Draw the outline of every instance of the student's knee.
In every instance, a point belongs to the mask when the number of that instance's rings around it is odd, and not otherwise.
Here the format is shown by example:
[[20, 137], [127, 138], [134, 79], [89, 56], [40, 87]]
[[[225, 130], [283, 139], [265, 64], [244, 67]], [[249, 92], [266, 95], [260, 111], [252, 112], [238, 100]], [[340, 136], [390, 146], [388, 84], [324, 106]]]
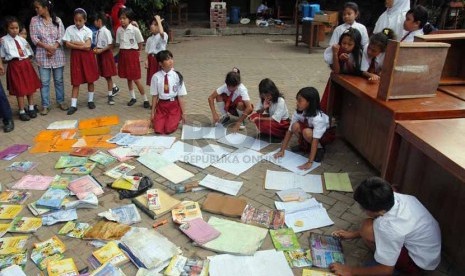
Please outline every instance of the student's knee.
[[367, 218], [362, 222], [359, 232], [360, 230], [360, 235], [361, 237], [367, 245], [369, 247], [373, 249], [374, 249], [375, 244], [375, 240], [373, 226], [373, 219], [369, 218]]
[[295, 134], [300, 134], [301, 132], [300, 124], [296, 123], [294, 123], [291, 128], [291, 132]]
[[241, 111], [244, 111], [245, 109], [245, 104], [243, 102], [239, 102], [238, 104], [237, 102], [236, 108]]
[[303, 130], [302, 131], [302, 136], [303, 136], [305, 140], [310, 141], [313, 139], [313, 130], [311, 128], [307, 128]]

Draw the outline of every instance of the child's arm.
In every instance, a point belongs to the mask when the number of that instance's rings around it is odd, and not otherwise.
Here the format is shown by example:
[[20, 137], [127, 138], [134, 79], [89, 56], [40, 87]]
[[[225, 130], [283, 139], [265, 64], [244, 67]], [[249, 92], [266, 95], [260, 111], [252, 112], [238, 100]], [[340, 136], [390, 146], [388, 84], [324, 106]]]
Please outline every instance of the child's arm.
[[212, 92], [212, 93], [208, 98], [209, 107], [210, 107], [212, 115], [213, 123], [217, 123], [219, 120], [219, 116], [217, 112], [216, 113], [215, 104], [215, 100], [218, 95], [217, 91], [216, 90]]
[[185, 103], [183, 97], [184, 96], [178, 96], [178, 99], [179, 103], [182, 113], [182, 118], [181, 116], [183, 124], [187, 123], [186, 122], [186, 118]]
[[106, 47], [102, 48], [94, 48], [94, 52], [97, 54], [100, 54], [108, 50], [112, 50], [113, 48], [113, 44], [108, 44]]
[[276, 158], [283, 157], [285, 153], [285, 150], [288, 146], [288, 144], [292, 136], [292, 132], [288, 130], [282, 142], [282, 144], [280, 150], [272, 157]]
[[340, 68], [338, 52], [339, 52], [340, 46], [339, 44], [335, 44], [333, 45], [332, 46], [332, 61], [331, 68], [334, 73], [340, 73]]
[[138, 43], [138, 49], [136, 50], [141, 51], [142, 47], [142, 42]]
[[152, 104], [151, 117], [153, 120], [156, 112], [156, 108], [158, 103], [159, 97], [158, 99], [158, 95], [153, 95], [152, 98]]
[[362, 74], [363, 78], [364, 77], [370, 81], [379, 81], [380, 77], [379, 75], [372, 73], [366, 72], [368, 71], [363, 71]]
[[315, 138], [313, 138], [311, 144], [311, 148], [308, 161], [305, 163], [299, 166], [297, 167], [302, 170], [306, 170], [311, 168], [315, 157], [318, 146], [319, 139]]
[[252, 113], [253, 109], [252, 105], [251, 105], [250, 101], [243, 101], [245, 105], [245, 109], [240, 117], [239, 117], [232, 130], [232, 132], [237, 132], [240, 128], [242, 122]]
[[148, 59], [150, 54], [147, 54], [146, 59], [144, 62], [144, 68], [147, 69], [148, 67]]
[[155, 15], [155, 17], [154, 17], [157, 23], [159, 29], [159, 33], [162, 39], [164, 38], [164, 31], [162, 23], [163, 19], [161, 19], [159, 15]]
[[379, 265], [363, 267], [354, 267], [337, 263], [332, 263], [329, 267], [330, 271], [338, 275], [392, 275], [394, 271], [394, 267], [392, 266], [388, 266], [380, 264]]

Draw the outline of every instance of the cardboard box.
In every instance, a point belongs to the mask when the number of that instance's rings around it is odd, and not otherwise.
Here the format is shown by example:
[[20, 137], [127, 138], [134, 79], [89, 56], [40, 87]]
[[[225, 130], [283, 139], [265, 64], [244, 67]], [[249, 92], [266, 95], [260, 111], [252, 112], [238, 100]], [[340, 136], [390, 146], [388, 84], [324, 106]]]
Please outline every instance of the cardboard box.
[[336, 11], [323, 11], [324, 14], [315, 14], [314, 19], [314, 21], [319, 22], [329, 23], [333, 27], [338, 25], [338, 12]]

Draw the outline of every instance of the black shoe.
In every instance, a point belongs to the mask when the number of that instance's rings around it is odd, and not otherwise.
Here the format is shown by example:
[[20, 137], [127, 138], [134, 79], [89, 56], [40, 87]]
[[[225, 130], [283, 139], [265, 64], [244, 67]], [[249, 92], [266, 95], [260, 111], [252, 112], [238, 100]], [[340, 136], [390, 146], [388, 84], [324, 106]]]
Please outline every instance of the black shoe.
[[88, 108], [91, 109], [95, 109], [96, 107], [95, 103], [93, 101], [89, 101], [91, 102], [88, 102]]
[[150, 104], [149, 101], [144, 101], [143, 106], [145, 108], [150, 108]]
[[71, 115], [75, 113], [77, 111], [77, 107], [74, 107], [72, 106], [68, 109], [67, 114], [67, 115]]
[[34, 110], [28, 110], [27, 113], [28, 114], [30, 118], [36, 118], [37, 116], [37, 112], [34, 108]]
[[221, 115], [223, 116], [219, 119], [218, 123], [222, 124], [223, 125], [224, 125], [228, 122], [230, 121], [230, 116], [228, 115]]
[[113, 99], [113, 96], [110, 96], [109, 94], [107, 103], [110, 105], [114, 105], [115, 103]]
[[30, 117], [25, 113], [20, 113], [19, 116], [20, 120], [23, 121], [30, 121]]
[[135, 98], [131, 98], [131, 100], [126, 104], [129, 106], [131, 106], [135, 104], [137, 100]]
[[118, 86], [116, 86], [112, 88], [112, 96], [116, 96], [120, 90]]
[[39, 108], [38, 105], [34, 105], [34, 109], [36, 112], [37, 114], [39, 112]]
[[10, 132], [14, 130], [14, 122], [11, 120], [7, 120], [9, 121], [4, 121], [4, 124], [3, 129], [5, 133], [6, 133]]

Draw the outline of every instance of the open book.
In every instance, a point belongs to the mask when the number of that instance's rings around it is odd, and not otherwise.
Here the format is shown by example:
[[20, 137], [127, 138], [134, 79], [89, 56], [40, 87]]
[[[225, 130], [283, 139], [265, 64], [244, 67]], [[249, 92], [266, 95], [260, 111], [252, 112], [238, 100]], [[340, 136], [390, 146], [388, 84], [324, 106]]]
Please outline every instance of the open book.
[[285, 222], [287, 226], [291, 228], [297, 233], [308, 230], [322, 227], [334, 224], [334, 223], [329, 217], [325, 208], [313, 198], [300, 202], [275, 202], [275, 205], [278, 210], [285, 210]]
[[313, 265], [314, 266], [322, 268], [328, 268], [330, 264], [335, 262], [339, 263], [344, 264], [344, 256], [342, 250], [342, 246], [341, 241], [337, 238], [333, 236], [329, 235], [324, 235], [315, 233], [311, 233], [309, 240], [310, 250], [312, 255]]

